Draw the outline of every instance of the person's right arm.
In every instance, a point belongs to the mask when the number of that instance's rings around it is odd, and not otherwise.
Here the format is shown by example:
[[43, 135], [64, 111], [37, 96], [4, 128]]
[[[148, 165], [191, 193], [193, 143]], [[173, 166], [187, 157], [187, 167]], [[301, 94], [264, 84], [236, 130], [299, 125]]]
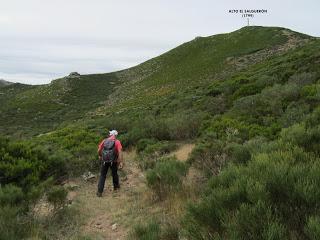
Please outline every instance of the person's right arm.
[[117, 158], [118, 165], [120, 169], [123, 167], [124, 163], [123, 155], [122, 150], [122, 146], [120, 141], [118, 139], [116, 142], [116, 146], [118, 153], [118, 160]]

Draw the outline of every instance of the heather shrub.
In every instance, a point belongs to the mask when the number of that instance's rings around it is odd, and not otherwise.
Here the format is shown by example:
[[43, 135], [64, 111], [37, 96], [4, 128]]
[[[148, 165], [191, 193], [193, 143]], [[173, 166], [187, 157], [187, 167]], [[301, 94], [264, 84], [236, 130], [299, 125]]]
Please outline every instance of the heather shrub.
[[173, 191], [177, 191], [181, 188], [182, 184], [182, 179], [186, 174], [188, 168], [186, 164], [177, 160], [173, 158], [166, 158], [161, 161], [157, 162], [154, 168], [147, 171], [146, 180], [147, 178], [147, 184], [154, 192], [159, 199], [162, 200], [169, 194]]
[[318, 186], [320, 182], [320, 169], [319, 158], [290, 143], [281, 142], [273, 147], [265, 148], [266, 152], [254, 155], [253, 159], [245, 165], [229, 165], [217, 176], [213, 176], [210, 181], [200, 203], [190, 205], [187, 212], [185, 228], [190, 239], [212, 239], [213, 235], [217, 239], [289, 239], [288, 235], [295, 239], [307, 239], [305, 231], [310, 235], [317, 233], [316, 221], [306, 220], [310, 217], [317, 215], [320, 209], [319, 199], [320, 193]]
[[147, 145], [152, 145], [156, 143], [157, 141], [154, 139], [147, 139], [143, 138], [145, 139], [140, 139], [138, 142], [136, 149], [138, 153], [142, 152], [149, 146]]
[[30, 234], [32, 229], [32, 225], [29, 220], [31, 219], [26, 218], [22, 211], [20, 207], [16, 206], [5, 205], [3, 206], [0, 205], [0, 239], [7, 240], [26, 239]]
[[169, 154], [169, 153], [177, 148], [177, 144], [167, 141], [162, 141], [147, 145], [143, 151], [139, 153], [137, 157], [139, 164], [140, 167], [145, 170], [145, 169], [149, 169], [154, 167], [157, 162], [161, 160], [163, 155]]
[[163, 226], [165, 224], [161, 224], [154, 220], [152, 220], [142, 224], [137, 224], [133, 229], [130, 235], [129, 239], [132, 240], [176, 240], [180, 239], [178, 229], [174, 226], [167, 224]]
[[320, 217], [318, 216], [312, 216], [308, 218], [307, 224], [305, 228], [305, 232], [309, 239], [312, 240], [317, 240], [319, 238], [320, 234]]
[[219, 173], [226, 164], [227, 160], [227, 156], [223, 149], [224, 149], [224, 144], [223, 142], [218, 140], [213, 140], [215, 141], [210, 141], [202, 143], [197, 144], [196, 146], [191, 153], [190, 158], [189, 156], [188, 162], [189, 162], [198, 168], [204, 171], [205, 174], [210, 176], [211, 175], [215, 175]]
[[57, 210], [61, 208], [66, 204], [66, 200], [67, 194], [68, 193], [66, 189], [60, 186], [53, 186], [47, 193], [47, 198], [48, 202], [52, 204], [53, 205], [55, 210]]
[[231, 143], [226, 146], [225, 151], [227, 153], [228, 157], [228, 161], [238, 164], [246, 164], [251, 158], [251, 154], [247, 147], [243, 145], [235, 143]]
[[0, 188], [0, 206], [8, 205], [9, 206], [15, 206], [19, 205], [23, 203], [25, 197], [22, 191], [22, 189], [16, 186], [12, 185], [5, 185], [5, 186]]
[[140, 224], [135, 226], [132, 233], [131, 234], [131, 239], [134, 240], [156, 240], [160, 239], [161, 229], [160, 231], [160, 226], [158, 223], [154, 222], [150, 222], [144, 225]]

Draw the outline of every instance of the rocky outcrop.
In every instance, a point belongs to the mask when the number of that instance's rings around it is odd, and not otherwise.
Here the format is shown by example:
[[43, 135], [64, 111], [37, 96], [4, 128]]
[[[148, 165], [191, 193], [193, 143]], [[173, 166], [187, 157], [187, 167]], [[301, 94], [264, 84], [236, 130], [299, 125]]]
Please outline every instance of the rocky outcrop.
[[66, 77], [71, 78], [79, 78], [82, 76], [77, 72], [72, 72]]

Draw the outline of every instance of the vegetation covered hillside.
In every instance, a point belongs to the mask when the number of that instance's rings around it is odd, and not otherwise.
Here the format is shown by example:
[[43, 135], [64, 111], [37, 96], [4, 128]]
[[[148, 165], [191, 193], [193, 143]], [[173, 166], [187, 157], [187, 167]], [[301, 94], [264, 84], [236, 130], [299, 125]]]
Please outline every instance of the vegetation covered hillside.
[[133, 68], [114, 73], [102, 74], [71, 76], [56, 80], [47, 85], [33, 86], [21, 86], [21, 84], [14, 84], [1, 90], [1, 116], [0, 120], [2, 131], [16, 135], [20, 134], [24, 135], [45, 132], [57, 128], [61, 123], [66, 123], [96, 115], [103, 115], [141, 108], [146, 109], [148, 105], [153, 106], [155, 101], [159, 100], [186, 98], [185, 92], [193, 92], [198, 86], [204, 86], [213, 81], [224, 79], [232, 73], [242, 68], [263, 60], [269, 56], [276, 55], [306, 42], [310, 37], [279, 28], [250, 27], [241, 29], [235, 32], [207, 37], [199, 37], [168, 52]]
[[[7, 187], [0, 192], [1, 212], [21, 206], [24, 210], [8, 214], [13, 223], [28, 215], [28, 206], [39, 198], [26, 195], [30, 202], [23, 201], [18, 197], [25, 193], [30, 184], [24, 185], [13, 176], [17, 174], [34, 184], [39, 194], [47, 194], [40, 183], [53, 175], [52, 182], [56, 182], [63, 176], [76, 176], [87, 170], [97, 171], [96, 145], [109, 129], [117, 129], [125, 149], [136, 149], [136, 162], [146, 174], [147, 185], [155, 196], [157, 207], [169, 206], [163, 215], [152, 213], [142, 217], [143, 221], [133, 228], [130, 239], [316, 239], [320, 234], [319, 176], [320, 122], [320, 39], [281, 28], [259, 27], [246, 27], [231, 33], [197, 38], [166, 53], [130, 69], [106, 74], [71, 76], [56, 80], [49, 85], [33, 86], [14, 84], [0, 89], [0, 131], [13, 142], [2, 139], [0, 182]], [[183, 142], [196, 144], [187, 162], [178, 161], [170, 154]], [[195, 172], [193, 185], [186, 185], [186, 177]], [[64, 167], [58, 172], [54, 170], [53, 159]], [[19, 195], [15, 201], [8, 198], [11, 190]], [[16, 153], [11, 149], [17, 149], [20, 143], [23, 151]], [[56, 195], [63, 196], [63, 191], [57, 189]], [[35, 234], [27, 231], [20, 234], [30, 235]], [[14, 231], [3, 236], [14, 236]], [[32, 159], [24, 162], [22, 158]]]
[[0, 79], [0, 88], [6, 86], [7, 86], [9, 85], [14, 83], [10, 82], [9, 82], [2, 79]]

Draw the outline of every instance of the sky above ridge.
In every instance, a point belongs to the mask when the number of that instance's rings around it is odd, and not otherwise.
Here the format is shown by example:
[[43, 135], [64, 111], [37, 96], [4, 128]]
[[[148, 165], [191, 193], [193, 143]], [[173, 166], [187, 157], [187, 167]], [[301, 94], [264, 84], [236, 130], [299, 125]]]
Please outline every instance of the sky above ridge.
[[208, 0], [89, 0], [0, 0], [0, 79], [31, 84], [42, 84], [76, 71], [82, 74], [95, 73], [104, 73], [124, 69], [138, 64], [163, 53], [177, 46], [198, 36], [207, 36], [236, 30], [248, 24], [246, 18], [242, 18], [240, 14], [231, 14], [227, 12], [231, 9], [268, 9], [268, 14], [255, 15], [251, 20], [251, 25], [274, 26], [284, 27], [313, 36], [320, 37], [320, 16], [318, 12], [320, 8], [320, 0], [267, 0], [226, 0], [222, 1]]

